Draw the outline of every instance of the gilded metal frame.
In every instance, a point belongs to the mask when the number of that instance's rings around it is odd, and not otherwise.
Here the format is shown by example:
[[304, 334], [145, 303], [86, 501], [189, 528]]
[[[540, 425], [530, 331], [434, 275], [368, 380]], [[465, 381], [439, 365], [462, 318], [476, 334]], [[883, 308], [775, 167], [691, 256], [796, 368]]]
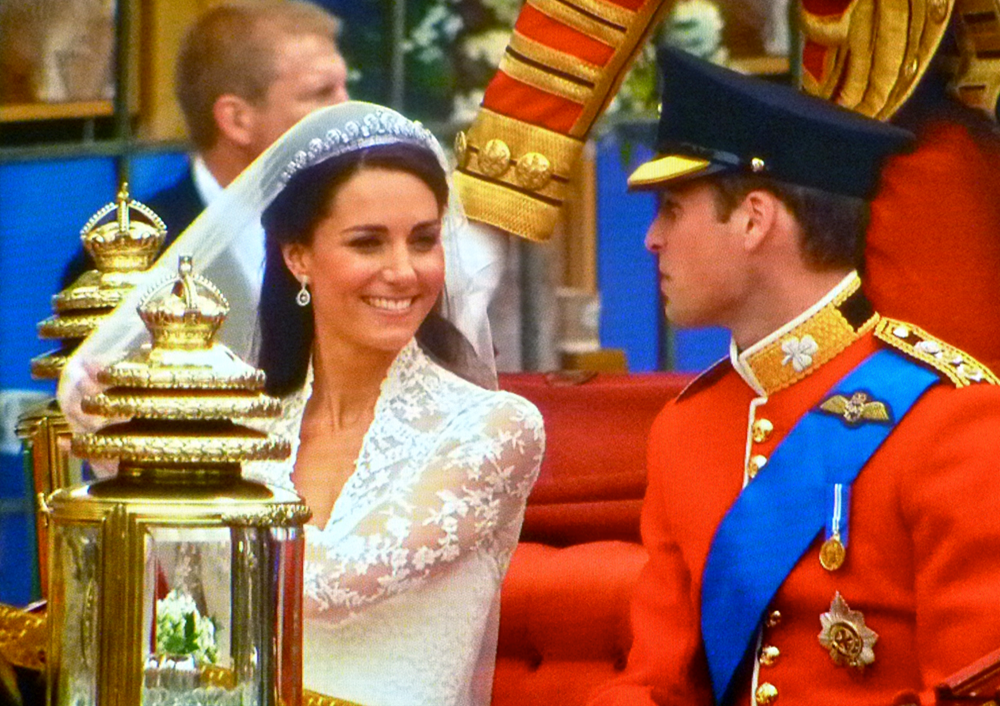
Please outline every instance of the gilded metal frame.
[[[96, 525], [100, 528], [99, 584], [102, 588], [97, 619], [98, 642], [97, 699], [101, 706], [135, 706], [142, 702], [144, 629], [141, 623], [143, 619], [147, 538], [152, 528], [221, 528], [235, 531], [234, 540], [245, 529], [300, 525], [310, 514], [306, 506], [290, 500], [298, 496], [281, 494], [270, 501], [253, 498], [234, 498], [227, 507], [208, 497], [204, 502], [172, 502], [168, 497], [152, 498], [147, 497], [103, 499], [89, 494], [87, 486], [55, 494], [48, 501], [49, 521], [57, 526]], [[48, 704], [54, 706], [61, 703], [57, 694], [61, 631], [52, 629], [49, 636]], [[268, 553], [264, 536], [256, 538], [259, 571], [272, 563], [259, 552]], [[274, 684], [275, 693], [263, 695], [265, 705], [278, 703], [277, 682], [265, 674], [262, 682]], [[55, 560], [55, 531], [49, 534], [48, 557]], [[233, 651], [237, 677], [244, 661]], [[271, 644], [274, 635], [263, 635], [264, 644]], [[275, 666], [264, 661], [259, 668], [265, 671]], [[57, 569], [50, 565], [49, 576]], [[259, 595], [253, 603], [261, 603]]]
[[19, 419], [16, 429], [17, 436], [22, 440], [22, 455], [26, 477], [31, 479], [33, 512], [31, 516], [35, 538], [35, 565], [32, 570], [33, 594], [44, 598], [47, 594], [48, 576], [47, 551], [48, 545], [44, 502], [53, 492], [82, 483], [81, 463], [74, 464], [69, 449], [72, 433], [67, 421], [59, 409], [57, 402], [53, 399], [29, 411]]

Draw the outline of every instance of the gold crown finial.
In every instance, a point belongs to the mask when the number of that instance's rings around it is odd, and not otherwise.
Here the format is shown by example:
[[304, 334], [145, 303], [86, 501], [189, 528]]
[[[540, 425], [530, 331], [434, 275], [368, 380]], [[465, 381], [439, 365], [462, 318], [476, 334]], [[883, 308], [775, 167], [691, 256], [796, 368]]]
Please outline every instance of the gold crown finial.
[[[66, 360], [81, 340], [97, 326], [131, 290], [140, 274], [154, 263], [166, 236], [166, 225], [151, 209], [130, 197], [127, 183], [123, 181], [114, 201], [105, 205], [92, 216], [81, 230], [81, 238], [85, 248], [96, 262], [96, 269], [85, 272], [68, 287], [53, 297], [54, 315], [37, 324], [39, 336], [44, 339], [56, 339], [62, 341], [60, 348], [33, 359], [31, 363], [32, 375], [37, 379], [58, 379]], [[142, 218], [132, 218], [132, 211], [138, 212]], [[113, 219], [108, 219], [112, 211], [116, 212]]]
[[[80, 232], [84, 246], [93, 258], [100, 272], [118, 272], [141, 271], [149, 268], [155, 260], [166, 237], [166, 226], [156, 213], [143, 204], [131, 198], [128, 192], [128, 184], [123, 182], [114, 202], [107, 204], [95, 213]], [[116, 212], [114, 221], [102, 222], [112, 211]], [[146, 220], [132, 218], [132, 211], [142, 215]]]
[[192, 259], [188, 254], [179, 257], [177, 275], [153, 289], [139, 305], [139, 314], [152, 335], [154, 348], [193, 350], [210, 348], [217, 331], [228, 314], [229, 308], [228, 302], [219, 290], [205, 278], [194, 274]]
[[289, 456], [289, 441], [242, 426], [241, 419], [277, 417], [281, 411], [281, 401], [264, 393], [264, 373], [241, 360], [225, 344], [212, 340], [228, 312], [228, 304], [218, 289], [207, 279], [195, 273], [191, 256], [180, 256], [175, 274], [153, 287], [138, 306], [138, 313], [152, 336], [152, 342], [144, 344], [123, 359], [98, 372], [97, 379], [106, 389], [100, 393], [84, 397], [81, 403], [83, 411], [112, 419], [131, 420], [73, 440], [73, 452], [83, 458], [121, 458], [119, 473], [135, 473], [142, 469], [178, 473], [184, 464], [223, 464], [238, 475], [238, 464], [248, 460], [280, 459]]

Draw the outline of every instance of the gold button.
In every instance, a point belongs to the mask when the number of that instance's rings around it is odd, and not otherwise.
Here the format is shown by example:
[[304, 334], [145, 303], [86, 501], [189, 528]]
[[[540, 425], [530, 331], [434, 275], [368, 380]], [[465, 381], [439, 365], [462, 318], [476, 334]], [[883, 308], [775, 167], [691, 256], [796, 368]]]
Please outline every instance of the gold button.
[[767, 627], [771, 628], [775, 627], [780, 624], [782, 617], [780, 611], [774, 609], [768, 616], [766, 623]]
[[515, 169], [515, 176], [521, 185], [530, 190], [538, 190], [545, 187], [552, 178], [553, 172], [551, 162], [542, 154], [535, 152], [529, 152], [518, 159]]
[[755, 421], [752, 426], [752, 438], [755, 443], [763, 443], [769, 438], [773, 430], [773, 425], [769, 420], [761, 418]]
[[750, 458], [747, 470], [748, 476], [752, 479], [756, 477], [759, 472], [767, 463], [767, 457], [760, 455], [755, 455]]
[[773, 684], [766, 682], [759, 685], [755, 693], [756, 702], [760, 706], [769, 706], [777, 700], [778, 696], [778, 690]]
[[777, 647], [770, 645], [766, 645], [761, 648], [759, 662], [764, 666], [771, 666], [776, 663], [780, 655], [780, 651]]
[[504, 174], [509, 168], [511, 155], [510, 149], [506, 143], [499, 139], [491, 139], [484, 146], [479, 156], [479, 168], [488, 177], [498, 178]]
[[930, 4], [931, 14], [933, 20], [938, 23], [944, 22], [949, 16], [949, 4], [948, 0], [932, 0]]
[[456, 159], [458, 168], [462, 169], [466, 167], [468, 163], [468, 142], [466, 134], [464, 131], [460, 131], [455, 135], [454, 152]]

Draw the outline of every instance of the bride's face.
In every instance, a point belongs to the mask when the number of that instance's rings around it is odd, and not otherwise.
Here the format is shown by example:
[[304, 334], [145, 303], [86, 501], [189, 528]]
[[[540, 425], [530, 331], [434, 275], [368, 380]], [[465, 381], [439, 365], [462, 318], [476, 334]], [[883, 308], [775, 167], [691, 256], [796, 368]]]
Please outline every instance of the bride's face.
[[328, 205], [326, 217], [319, 222], [309, 245], [291, 245], [284, 248], [286, 262], [295, 275], [308, 275], [317, 336], [321, 346], [325, 340], [387, 352], [397, 352], [410, 340], [433, 307], [443, 287], [445, 271], [441, 239], [442, 215], [433, 191], [419, 178], [405, 171], [367, 167], [342, 184]]

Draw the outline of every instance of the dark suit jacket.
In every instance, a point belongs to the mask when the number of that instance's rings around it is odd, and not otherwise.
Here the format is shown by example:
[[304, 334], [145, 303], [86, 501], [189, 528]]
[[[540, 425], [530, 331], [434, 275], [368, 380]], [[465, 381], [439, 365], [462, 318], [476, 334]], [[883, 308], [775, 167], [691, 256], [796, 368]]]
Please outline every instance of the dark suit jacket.
[[[163, 220], [167, 228], [167, 234], [164, 249], [172, 243], [193, 221], [205, 207], [195, 185], [190, 167], [179, 181], [142, 201]], [[96, 267], [93, 261], [82, 245], [65, 267], [60, 283], [60, 290], [65, 289], [86, 271]]]

